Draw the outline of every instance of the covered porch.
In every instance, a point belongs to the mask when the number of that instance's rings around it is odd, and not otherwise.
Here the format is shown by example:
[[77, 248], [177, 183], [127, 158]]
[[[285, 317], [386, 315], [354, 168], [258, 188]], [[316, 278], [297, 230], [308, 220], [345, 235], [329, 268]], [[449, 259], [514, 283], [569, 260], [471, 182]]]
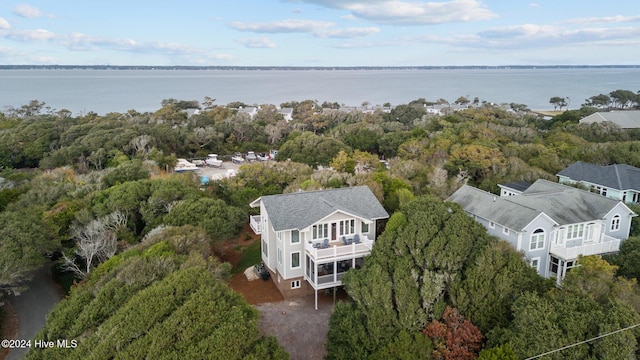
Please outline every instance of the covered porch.
[[326, 259], [319, 262], [311, 258], [307, 253], [306, 258], [305, 272], [304, 279], [313, 287], [316, 299], [316, 311], [317, 309], [317, 295], [319, 290], [334, 288], [342, 285], [342, 279], [345, 273], [353, 268], [357, 269], [361, 268], [364, 260], [364, 256], [357, 257], [327, 260]]

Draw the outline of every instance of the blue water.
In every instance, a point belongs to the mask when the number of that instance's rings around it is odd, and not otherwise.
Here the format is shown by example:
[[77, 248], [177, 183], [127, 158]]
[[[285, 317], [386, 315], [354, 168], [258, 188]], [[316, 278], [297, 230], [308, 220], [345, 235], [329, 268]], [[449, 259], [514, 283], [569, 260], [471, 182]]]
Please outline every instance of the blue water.
[[589, 97], [619, 89], [640, 91], [640, 68], [569, 68], [547, 69], [448, 69], [338, 70], [94, 70], [84, 69], [62, 70], [54, 69], [18, 70], [0, 70], [0, 110], [5, 111], [10, 107], [19, 107], [34, 99], [43, 102], [53, 110], [68, 109], [75, 115], [92, 111], [102, 115], [111, 112], [125, 112], [131, 109], [141, 112], [154, 111], [160, 108], [162, 99], [195, 100], [202, 102], [206, 96], [217, 99], [215, 104], [224, 105], [237, 100], [249, 104], [280, 104], [284, 102], [307, 100], [328, 101], [353, 106], [368, 102], [374, 105], [388, 102], [394, 105], [405, 104], [420, 97], [432, 101], [442, 98], [452, 102], [461, 96], [486, 102], [526, 104], [530, 109], [552, 109], [548, 99], [555, 96], [566, 97], [570, 108], [578, 108]]

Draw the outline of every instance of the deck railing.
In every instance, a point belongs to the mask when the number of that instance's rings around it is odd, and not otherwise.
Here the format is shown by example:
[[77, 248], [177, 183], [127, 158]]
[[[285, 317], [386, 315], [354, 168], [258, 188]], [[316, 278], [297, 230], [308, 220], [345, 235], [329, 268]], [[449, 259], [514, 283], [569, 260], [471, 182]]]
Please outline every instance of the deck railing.
[[603, 234], [601, 242], [570, 247], [558, 246], [552, 246], [550, 253], [568, 261], [569, 260], [575, 259], [580, 255], [586, 256], [610, 253], [619, 251], [620, 244], [621, 240]]
[[258, 235], [261, 234], [261, 216], [259, 215], [253, 215], [255, 216], [250, 216], [250, 226], [254, 232], [254, 233]]
[[319, 248], [317, 244], [322, 244], [323, 240], [317, 240], [305, 243], [305, 251], [310, 257], [316, 261], [328, 259], [341, 258], [345, 258], [368, 255], [371, 252], [374, 242], [364, 235], [359, 235], [360, 239], [360, 243], [353, 242], [348, 245], [343, 244], [341, 240], [330, 242], [328, 248]]

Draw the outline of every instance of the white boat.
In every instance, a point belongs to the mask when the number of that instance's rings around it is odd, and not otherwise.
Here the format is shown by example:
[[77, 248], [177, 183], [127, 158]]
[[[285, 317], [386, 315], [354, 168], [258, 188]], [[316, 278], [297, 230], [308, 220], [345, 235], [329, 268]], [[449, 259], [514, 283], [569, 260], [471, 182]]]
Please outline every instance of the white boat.
[[185, 159], [179, 158], [175, 167], [174, 168], [174, 172], [175, 172], [195, 171], [199, 170], [197, 166], [193, 163], [192, 163]]
[[217, 154], [208, 154], [208, 155], [204, 162], [207, 165], [215, 167], [219, 167], [222, 165], [223, 161], [218, 159], [217, 156]]
[[244, 163], [245, 160], [241, 153], [236, 153], [231, 159], [234, 164], [239, 164]]

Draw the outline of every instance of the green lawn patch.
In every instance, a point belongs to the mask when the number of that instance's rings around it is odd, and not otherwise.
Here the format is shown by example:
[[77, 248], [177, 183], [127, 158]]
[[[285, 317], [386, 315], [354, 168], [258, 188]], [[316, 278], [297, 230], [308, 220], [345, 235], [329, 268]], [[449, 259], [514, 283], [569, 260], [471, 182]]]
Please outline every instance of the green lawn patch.
[[253, 265], [257, 264], [261, 262], [261, 249], [260, 247], [261, 241], [255, 241], [245, 248], [242, 252], [242, 257], [236, 266], [232, 270], [232, 274], [235, 274], [243, 272], [249, 267]]

